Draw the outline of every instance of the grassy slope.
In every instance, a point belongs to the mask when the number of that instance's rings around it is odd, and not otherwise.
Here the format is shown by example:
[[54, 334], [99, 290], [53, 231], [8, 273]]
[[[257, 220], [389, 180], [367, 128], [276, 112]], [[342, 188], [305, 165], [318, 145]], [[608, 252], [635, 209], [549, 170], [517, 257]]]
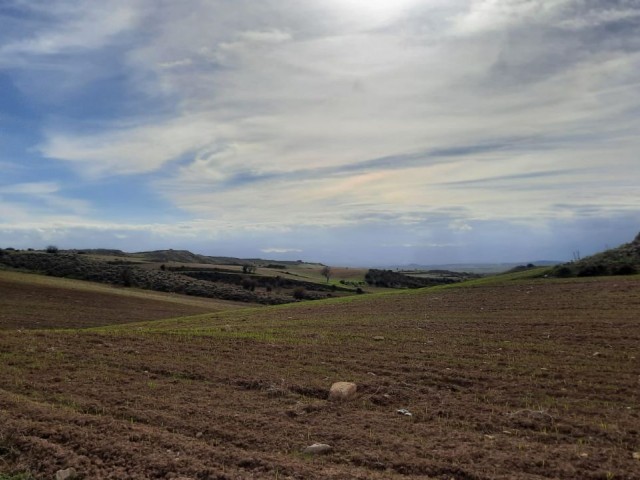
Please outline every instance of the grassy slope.
[[[512, 283], [525, 282], [542, 277], [550, 268], [543, 267], [526, 271], [482, 278], [464, 282], [420, 289], [408, 289], [404, 290], [390, 289], [381, 292], [359, 296], [341, 297], [318, 301], [254, 308], [249, 307], [241, 310], [228, 311], [155, 321], [131, 323], [125, 326], [106, 326], [97, 328], [96, 331], [109, 332], [124, 332], [133, 329], [139, 332], [182, 332], [192, 334], [223, 332], [219, 334], [226, 336], [243, 335], [242, 331], [250, 331], [250, 337], [260, 330], [279, 331], [279, 336], [286, 336], [290, 330], [307, 325], [314, 329], [323, 326], [338, 324], [348, 326], [353, 317], [344, 318], [352, 310], [358, 310], [361, 305], [364, 310], [376, 309], [378, 305], [390, 306], [397, 299], [407, 296], [413, 297], [418, 296], [435, 295], [443, 291], [489, 286], [498, 286]], [[351, 305], [341, 313], [341, 307]], [[326, 315], [327, 308], [331, 311], [331, 315]]]
[[552, 271], [553, 275], [566, 277], [573, 276], [594, 276], [611, 275], [640, 273], [640, 234], [633, 241], [605, 251], [589, 256], [577, 261], [556, 266]]

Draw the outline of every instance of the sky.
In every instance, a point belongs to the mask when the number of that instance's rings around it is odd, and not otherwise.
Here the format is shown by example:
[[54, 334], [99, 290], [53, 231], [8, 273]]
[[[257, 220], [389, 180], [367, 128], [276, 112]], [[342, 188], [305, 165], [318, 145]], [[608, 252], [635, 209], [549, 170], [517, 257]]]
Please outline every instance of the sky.
[[582, 256], [631, 241], [640, 229], [640, 2], [634, 0], [129, 0], [0, 0], [0, 247], [118, 248], [127, 251], [186, 249], [202, 254], [316, 261], [336, 265], [392, 265], [570, 260], [577, 250]]

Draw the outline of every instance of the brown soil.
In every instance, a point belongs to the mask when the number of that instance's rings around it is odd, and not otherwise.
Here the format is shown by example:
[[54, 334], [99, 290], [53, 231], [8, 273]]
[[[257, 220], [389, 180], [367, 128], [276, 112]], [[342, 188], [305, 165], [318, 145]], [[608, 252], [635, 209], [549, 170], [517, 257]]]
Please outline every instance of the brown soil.
[[[247, 478], [344, 479], [432, 478], [437, 479], [640, 479], [640, 460], [633, 457], [640, 449], [640, 277], [562, 281], [544, 280], [417, 292], [206, 315], [186, 321], [162, 322], [141, 327], [120, 327], [110, 332], [0, 332], [0, 472], [29, 471], [36, 479], [50, 479], [58, 469], [74, 466], [86, 479], [243, 479]], [[344, 380], [358, 383], [358, 398], [345, 404], [326, 401], [330, 383]], [[304, 456], [300, 450], [315, 442], [332, 444], [333, 452], [319, 457]], [[399, 408], [409, 409], [413, 416], [398, 415]]]
[[232, 308], [238, 305], [230, 302], [202, 299], [197, 300], [182, 296], [120, 289], [83, 282], [49, 278], [31, 274], [23, 274], [11, 272], [0, 272], [0, 329], [63, 328], [83, 328], [168, 318]]

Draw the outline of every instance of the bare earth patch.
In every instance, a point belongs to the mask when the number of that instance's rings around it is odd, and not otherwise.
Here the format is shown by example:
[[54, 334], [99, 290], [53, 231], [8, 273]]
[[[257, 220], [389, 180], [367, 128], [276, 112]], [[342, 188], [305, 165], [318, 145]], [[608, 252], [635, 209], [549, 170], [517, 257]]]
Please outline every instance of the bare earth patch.
[[[451, 288], [201, 315], [180, 321], [165, 321], [96, 332], [0, 332], [0, 472], [29, 472], [37, 479], [50, 479], [58, 469], [72, 467], [90, 479], [243, 479], [247, 478], [310, 479], [396, 479], [400, 478], [465, 479], [640, 479], [640, 461], [633, 455], [640, 450], [640, 277], [561, 281], [541, 280]], [[328, 402], [328, 389], [337, 380], [357, 383], [357, 398], [343, 402]], [[301, 450], [315, 443], [329, 444], [333, 449], [325, 455], [304, 455]]]
[[81, 328], [160, 319], [235, 308], [247, 305], [236, 302], [195, 298], [179, 295], [120, 288], [86, 282], [21, 273], [0, 271], [0, 329], [33, 328]]

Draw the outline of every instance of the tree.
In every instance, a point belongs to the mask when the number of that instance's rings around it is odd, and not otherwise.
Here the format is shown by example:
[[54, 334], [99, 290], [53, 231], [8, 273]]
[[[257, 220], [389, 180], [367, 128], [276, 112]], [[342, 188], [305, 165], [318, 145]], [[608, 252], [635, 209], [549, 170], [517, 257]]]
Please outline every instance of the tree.
[[242, 267], [243, 273], [255, 273], [256, 271], [256, 266], [252, 264], [244, 264]]
[[321, 271], [322, 277], [323, 275], [326, 279], [327, 284], [328, 283], [333, 273], [331, 267], [325, 265]]
[[48, 253], [57, 254], [59, 250], [57, 246], [53, 245], [50, 245], [46, 247], [46, 252]]

